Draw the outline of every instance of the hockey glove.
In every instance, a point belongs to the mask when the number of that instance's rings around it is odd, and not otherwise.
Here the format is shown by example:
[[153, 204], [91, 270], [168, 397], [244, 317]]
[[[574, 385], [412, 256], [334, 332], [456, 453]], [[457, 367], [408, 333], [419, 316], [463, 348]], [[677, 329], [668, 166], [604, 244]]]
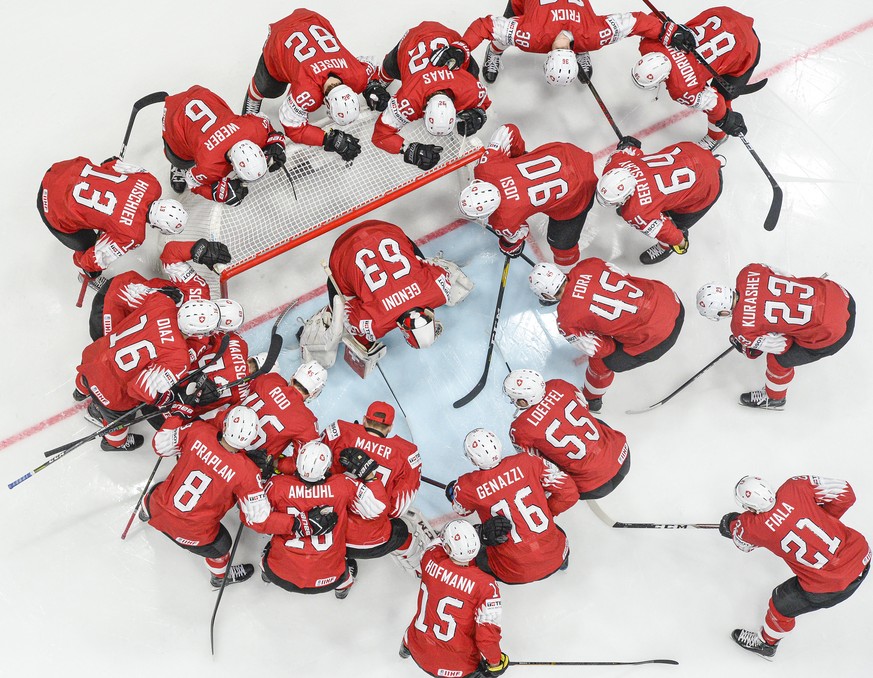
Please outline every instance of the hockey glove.
[[726, 538], [732, 539], [733, 537], [730, 527], [730, 525], [734, 520], [738, 518], [740, 514], [737, 512], [731, 512], [726, 514], [722, 517], [718, 528], [721, 535]]
[[637, 149], [641, 149], [641, 142], [634, 137], [630, 136], [623, 136], [619, 141], [616, 147], [619, 151], [632, 147]]
[[361, 151], [360, 142], [356, 137], [336, 129], [331, 129], [325, 135], [323, 143], [324, 150], [338, 153], [343, 160], [347, 162], [351, 161], [358, 156]]
[[443, 149], [441, 146], [412, 142], [403, 151], [404, 162], [415, 165], [422, 170], [429, 170], [435, 166], [440, 161], [440, 154]]
[[177, 416], [186, 420], [194, 419], [194, 410], [192, 406], [182, 402], [173, 402], [169, 410], [169, 416]]
[[93, 271], [89, 271], [84, 269], [80, 269], [83, 276], [88, 278], [89, 280], [93, 280], [99, 278], [103, 272], [102, 270]]
[[155, 400], [151, 405], [157, 409], [163, 410], [169, 407], [174, 401], [175, 395], [172, 389], [158, 394]]
[[474, 108], [472, 109], [464, 110], [457, 113], [457, 119], [456, 126], [458, 134], [466, 137], [470, 136], [480, 130], [486, 121], [487, 117], [484, 110], [480, 108]]
[[694, 50], [697, 46], [697, 42], [693, 32], [683, 25], [675, 23], [671, 21], [667, 21], [663, 24], [659, 38], [662, 44], [667, 47], [671, 47], [686, 52]]
[[724, 117], [720, 120], [716, 122], [717, 127], [730, 136], [746, 135], [747, 131], [743, 116], [739, 113], [728, 109]]
[[168, 297], [178, 306], [184, 301], [184, 293], [178, 288], [171, 285], [170, 285], [155, 289], [156, 294], [157, 293], [163, 294]]
[[498, 241], [498, 245], [501, 252], [511, 258], [516, 258], [522, 254], [525, 244], [525, 239], [522, 238], [514, 242], [512, 242], [502, 237], [500, 237]]
[[390, 96], [384, 83], [379, 81], [370, 81], [367, 85], [364, 91], [364, 98], [370, 110], [375, 110], [380, 112], [385, 111], [390, 100]]
[[229, 179], [226, 177], [212, 184], [212, 197], [215, 202], [224, 203], [230, 206], [234, 206], [239, 205], [248, 193], [248, 189], [239, 178]]
[[512, 524], [510, 520], [502, 515], [495, 515], [480, 525], [480, 535], [481, 543], [485, 546], [494, 546], [505, 543], [512, 528]]
[[491, 666], [484, 658], [480, 663], [479, 671], [481, 672], [483, 676], [495, 677], [500, 676], [505, 673], [509, 666], [509, 658], [505, 653], [501, 653], [500, 663]]
[[266, 145], [263, 150], [269, 164], [269, 172], [277, 171], [286, 161], [285, 143], [286, 143], [284, 134], [279, 132], [272, 132], [267, 138]]
[[761, 356], [763, 352], [759, 350], [750, 348], [746, 346], [735, 336], [731, 335], [729, 338], [731, 345], [738, 351], [751, 359], [755, 359]]
[[375, 472], [379, 465], [362, 450], [355, 447], [347, 447], [340, 452], [339, 459], [342, 466], [350, 473], [359, 479], [365, 481], [371, 480], [374, 476]]
[[674, 252], [680, 255], [683, 255], [687, 253], [690, 244], [688, 238], [688, 234], [687, 229], [680, 229], [683, 235], [683, 241], [677, 245], [673, 245], [671, 246]]
[[469, 55], [469, 47], [465, 51], [466, 46], [462, 43], [457, 43], [434, 50], [431, 54], [430, 61], [433, 66], [441, 67], [445, 67], [451, 70], [454, 70], [461, 67]]
[[216, 383], [204, 374], [201, 374], [195, 383], [188, 386], [189, 393], [187, 393], [180, 398], [183, 402], [194, 407], [206, 406], [214, 403], [221, 398], [221, 390]]
[[263, 449], [257, 449], [255, 450], [247, 450], [244, 454], [260, 469], [262, 480], [266, 481], [270, 479], [274, 473], [275, 467], [274, 458]]
[[218, 241], [212, 242], [202, 238], [195, 242], [191, 249], [190, 257], [193, 262], [205, 265], [213, 272], [215, 264], [228, 264], [231, 260], [231, 256], [229, 250], [226, 245]]
[[311, 509], [305, 514], [302, 513], [295, 516], [294, 527], [294, 531], [301, 537], [319, 536], [324, 534], [333, 530], [338, 521], [338, 515], [328, 506], [318, 506]]

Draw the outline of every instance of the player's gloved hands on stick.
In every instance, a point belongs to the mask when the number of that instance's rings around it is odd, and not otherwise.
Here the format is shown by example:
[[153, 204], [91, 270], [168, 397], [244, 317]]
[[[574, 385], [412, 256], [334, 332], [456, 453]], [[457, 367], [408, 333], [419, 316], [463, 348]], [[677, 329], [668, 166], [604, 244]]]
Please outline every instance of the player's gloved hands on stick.
[[751, 359], [755, 359], [761, 356], [763, 352], [759, 350], [750, 348], [741, 343], [739, 339], [732, 334], [729, 338], [731, 345], [738, 351]]
[[215, 202], [224, 203], [230, 206], [235, 206], [241, 203], [247, 194], [248, 189], [239, 178], [229, 179], [226, 177], [212, 184], [212, 197]]
[[509, 519], [502, 515], [495, 515], [490, 518], [480, 525], [480, 535], [481, 543], [485, 546], [495, 546], [504, 543], [508, 540], [508, 535], [512, 528], [512, 524]]
[[737, 512], [731, 512], [724, 515], [721, 519], [719, 526], [719, 533], [724, 537], [732, 539], [733, 537], [730, 527], [730, 524], [741, 515]]
[[664, 22], [659, 38], [662, 44], [667, 47], [671, 47], [686, 52], [693, 50], [697, 47], [697, 42], [693, 32], [683, 25], [668, 20]]
[[715, 123], [722, 131], [731, 136], [745, 135], [747, 131], [743, 116], [739, 113], [728, 109], [724, 117]]
[[690, 243], [688, 237], [688, 233], [687, 229], [680, 229], [683, 235], [683, 241], [677, 245], [673, 245], [671, 246], [674, 252], [680, 255], [683, 255], [687, 253]]
[[217, 241], [212, 242], [202, 238], [195, 242], [191, 249], [190, 257], [193, 262], [205, 265], [210, 269], [214, 271], [214, 266], [218, 264], [226, 264], [231, 262], [231, 255], [226, 245]]
[[302, 537], [319, 536], [324, 534], [333, 530], [338, 521], [338, 515], [328, 506], [318, 506], [311, 509], [305, 514], [302, 513], [295, 516], [294, 525], [294, 531]]
[[178, 288], [171, 285], [170, 285], [155, 289], [156, 294], [157, 293], [163, 294], [171, 299], [178, 307], [184, 300], [184, 293]]
[[375, 110], [381, 112], [386, 109], [390, 100], [390, 96], [384, 83], [379, 81], [370, 81], [367, 85], [364, 91], [364, 98], [370, 110]]
[[340, 452], [339, 459], [342, 466], [353, 475], [362, 480], [367, 481], [373, 478], [378, 467], [378, 463], [367, 455], [363, 450], [355, 447], [347, 447]]
[[622, 137], [617, 144], [616, 148], [620, 151], [628, 148], [633, 147], [637, 149], [641, 149], [641, 142], [634, 137], [627, 135]]
[[325, 135], [323, 143], [324, 150], [338, 153], [343, 160], [347, 162], [352, 161], [361, 151], [360, 142], [356, 137], [336, 129], [331, 129]]
[[521, 238], [514, 242], [508, 240], [501, 236], [498, 241], [498, 245], [501, 252], [511, 258], [516, 258], [522, 254], [525, 244], [525, 239]]
[[274, 475], [275, 467], [274, 458], [267, 453], [265, 449], [257, 449], [255, 450], [247, 450], [245, 454], [261, 471], [262, 480], [266, 481]]
[[194, 406], [204, 406], [212, 404], [221, 398], [221, 390], [215, 382], [203, 374], [194, 386], [191, 393], [182, 399], [187, 404]]
[[455, 487], [457, 482], [458, 481], [454, 480], [447, 484], [445, 491], [445, 495], [447, 499], [450, 503], [454, 503]]
[[266, 145], [263, 150], [269, 164], [269, 172], [277, 171], [286, 161], [285, 143], [286, 144], [284, 133], [273, 131], [267, 138]]
[[480, 663], [480, 667], [479, 669], [485, 676], [494, 677], [500, 676], [505, 673], [509, 666], [509, 658], [505, 653], [501, 653], [500, 663], [491, 666], [484, 658]]
[[480, 130], [486, 121], [487, 117], [484, 110], [480, 108], [474, 108], [472, 109], [464, 110], [457, 113], [457, 117], [456, 128], [459, 135], [466, 136], [470, 136]]
[[428, 170], [434, 167], [440, 161], [440, 154], [443, 149], [441, 146], [414, 142], [406, 146], [403, 152], [404, 161], [410, 164], [416, 165], [419, 169]]

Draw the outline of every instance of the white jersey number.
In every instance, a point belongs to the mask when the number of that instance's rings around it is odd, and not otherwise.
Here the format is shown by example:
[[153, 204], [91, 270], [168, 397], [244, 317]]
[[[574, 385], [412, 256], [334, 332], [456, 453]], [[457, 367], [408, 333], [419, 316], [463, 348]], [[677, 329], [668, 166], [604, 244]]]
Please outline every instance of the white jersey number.
[[[549, 527], [549, 519], [540, 507], [533, 504], [529, 506], [523, 500], [532, 493], [532, 489], [527, 486], [519, 489], [513, 500], [514, 507], [532, 533], [543, 533]], [[513, 518], [514, 514], [507, 500], [503, 499], [494, 504], [491, 509], [492, 517], [500, 513], [509, 520], [512, 525], [510, 533], [513, 543], [518, 543], [522, 540], [516, 529], [516, 522]]]
[[[370, 291], [374, 292], [384, 286], [388, 280], [388, 275], [377, 260], [377, 253], [367, 248], [361, 248], [356, 254], [355, 263], [363, 275], [364, 280]], [[407, 275], [411, 269], [409, 260], [401, 253], [399, 244], [392, 238], [383, 238], [377, 248], [379, 257], [383, 263], [393, 264], [399, 266], [390, 274], [394, 280], [399, 279]]]
[[[812, 551], [813, 563], [804, 558], [810, 548], [802, 537], [792, 530], [779, 542], [784, 553], [792, 554], [791, 544], [797, 547], [793, 557], [801, 564], [814, 569], [822, 569], [829, 561], [829, 557], [818, 551]], [[805, 528], [814, 533], [827, 547], [829, 553], [834, 554], [842, 541], [837, 537], [831, 537], [821, 528], [811, 520], [806, 517], [797, 521], [795, 528], [799, 531]]]
[[[435, 623], [432, 628], [433, 634], [436, 638], [444, 642], [448, 642], [454, 637], [457, 625], [455, 620], [447, 608], [455, 608], [459, 610], [463, 608], [465, 602], [450, 596], [441, 599], [437, 604], [435, 610], [437, 615], [444, 624]], [[426, 586], [423, 582], [420, 587], [421, 599], [419, 607], [420, 611], [414, 622], [415, 628], [421, 632], [427, 634], [429, 630], [425, 622], [429, 593]]]
[[[260, 429], [257, 438], [249, 445], [244, 449], [251, 450], [255, 450], [261, 448], [267, 441], [268, 435], [266, 426], [271, 426], [276, 433], [283, 431], [285, 427], [278, 417], [274, 415], [267, 414], [259, 417], [259, 425]], [[252, 393], [241, 402], [242, 406], [248, 407], [257, 413], [262, 409], [265, 403], [257, 393]], [[278, 391], [278, 395], [284, 397], [280, 390], [277, 386], [271, 394]]]
[[725, 31], [715, 33], [710, 40], [703, 42], [707, 26], [711, 27], [713, 31], [717, 31], [722, 27], [722, 22], [720, 18], [716, 16], [711, 16], [700, 26], [693, 29], [698, 44], [697, 53], [701, 55], [707, 63], [711, 64], [718, 57], [731, 51], [736, 44], [736, 38], [732, 33]]
[[[309, 44], [309, 40], [303, 31], [296, 31], [289, 36], [284, 44], [286, 48], [294, 48], [294, 58], [301, 63], [316, 55], [317, 49]], [[332, 34], [322, 27], [318, 25], [311, 25], [308, 30], [309, 34], [323, 52], [328, 53], [336, 52], [340, 50], [340, 46], [337, 40]]]
[[[306, 539], [311, 543], [315, 550], [320, 552], [328, 550], [333, 544], [333, 538], [332, 531], [320, 536], [311, 536]], [[298, 538], [296, 537], [285, 541], [285, 546], [290, 548], [305, 549], [305, 544], [304, 538]], [[287, 507], [287, 513], [291, 515], [300, 516], [303, 512], [294, 507]]]
[[[794, 308], [784, 301], [769, 300], [765, 302], [763, 314], [765, 319], [770, 323], [777, 324], [780, 320], [790, 325], [802, 326], [808, 323], [812, 318], [813, 306], [809, 304], [796, 303]], [[796, 295], [796, 299], [803, 300], [811, 298], [815, 292], [811, 286], [777, 277], [772, 275], [768, 280], [767, 286], [770, 293], [777, 297]]]
[[[667, 195], [688, 189], [695, 183], [696, 175], [694, 171], [688, 167], [673, 169], [670, 175], [670, 184], [666, 183], [664, 177], [659, 173], [654, 174], [655, 182], [662, 194]], [[671, 152], [651, 155], [642, 157], [641, 160], [651, 169], [673, 165], [677, 156], [682, 150], [676, 146]]]
[[614, 283], [609, 280], [614, 271], [604, 270], [600, 276], [599, 283], [603, 290], [617, 294], [622, 293], [623, 299], [598, 293], [592, 295], [588, 310], [593, 314], [610, 321], [616, 320], [624, 313], [636, 314], [640, 310], [638, 306], [628, 303], [633, 299], [637, 299], [643, 296], [644, 292], [617, 273], [619, 279]]
[[[547, 181], [527, 187], [528, 197], [533, 206], [541, 206], [552, 200], [558, 200], [568, 193], [568, 183], [563, 178], [554, 178]], [[517, 164], [518, 171], [527, 179], [533, 181], [559, 173], [562, 168], [560, 161], [554, 156], [548, 155], [541, 158]]]
[[[144, 339], [116, 351], [113, 359], [117, 366], [124, 372], [132, 371], [138, 367], [143, 354], [148, 357], [147, 361], [156, 358], [157, 352], [152, 342]], [[110, 334], [109, 343], [110, 348], [115, 347], [118, 341], [144, 328], [148, 320], [148, 315], [141, 315], [138, 323], [122, 332]]]
[[435, 37], [428, 45], [423, 41], [419, 41], [415, 48], [408, 51], [409, 60], [408, 67], [410, 73], [413, 74], [423, 69], [429, 65], [431, 53], [443, 47], [449, 46], [448, 40], [443, 37]]
[[[106, 215], [112, 215], [118, 199], [112, 191], [100, 191], [91, 188], [90, 182], [84, 181], [76, 184], [72, 191], [72, 196], [77, 203]], [[113, 183], [119, 184], [127, 180], [127, 175], [120, 174], [116, 175], [108, 174], [96, 170], [90, 165], [86, 164], [79, 176], [84, 178], [91, 176], [102, 178]], [[90, 195], [85, 195], [85, 191], [91, 191]]]
[[179, 488], [174, 496], [173, 501], [174, 506], [181, 512], [190, 512], [196, 505], [212, 481], [210, 477], [201, 471], [197, 470], [193, 470], [188, 475], [183, 483]]
[[[586, 444], [577, 434], [567, 434], [558, 439], [555, 434], [563, 422], [560, 418], [556, 418], [547, 426], [545, 437], [550, 444], [559, 449], [570, 448], [566, 453], [568, 458], [577, 460], [586, 456]], [[577, 407], [582, 407], [576, 400], [569, 402], [564, 411], [564, 419], [568, 422], [589, 441], [599, 441], [599, 433], [593, 423], [585, 416], [576, 417], [574, 413]]]
[[193, 99], [186, 104], [185, 111], [186, 117], [193, 122], [197, 122], [204, 119], [205, 121], [199, 130], [204, 133], [210, 127], [217, 121], [217, 117], [205, 103], [198, 99]]

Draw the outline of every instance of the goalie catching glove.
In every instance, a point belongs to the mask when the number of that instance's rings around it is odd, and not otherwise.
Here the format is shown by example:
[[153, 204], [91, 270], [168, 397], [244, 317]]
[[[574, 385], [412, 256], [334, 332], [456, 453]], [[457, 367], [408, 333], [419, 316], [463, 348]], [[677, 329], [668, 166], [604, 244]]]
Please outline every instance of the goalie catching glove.
[[230, 263], [232, 257], [226, 245], [218, 241], [212, 242], [202, 238], [195, 242], [191, 249], [190, 257], [193, 262], [207, 266], [210, 270], [215, 271], [214, 267], [218, 264], [226, 264]]
[[294, 523], [294, 530], [299, 536], [304, 537], [320, 536], [333, 530], [338, 521], [338, 515], [328, 506], [318, 506], [311, 509], [306, 513], [301, 513], [295, 516]]
[[341, 294], [335, 294], [331, 307], [326, 307], [305, 321], [299, 339], [302, 359], [304, 363], [314, 360], [327, 370], [335, 364], [337, 348], [342, 337], [343, 329], [344, 300]]
[[361, 153], [361, 148], [359, 140], [354, 136], [335, 129], [331, 129], [325, 135], [323, 143], [324, 150], [338, 153], [344, 161], [348, 162], [353, 160]]
[[450, 284], [446, 305], [453, 306], [462, 301], [467, 297], [474, 287], [473, 281], [467, 276], [457, 264], [441, 257], [441, 252], [435, 257], [429, 258], [425, 260], [428, 264], [438, 266], [446, 271], [447, 277]]
[[346, 470], [357, 478], [365, 482], [373, 479], [375, 472], [379, 465], [376, 461], [371, 458], [361, 449], [354, 447], [347, 447], [340, 452], [339, 459], [340, 463]]

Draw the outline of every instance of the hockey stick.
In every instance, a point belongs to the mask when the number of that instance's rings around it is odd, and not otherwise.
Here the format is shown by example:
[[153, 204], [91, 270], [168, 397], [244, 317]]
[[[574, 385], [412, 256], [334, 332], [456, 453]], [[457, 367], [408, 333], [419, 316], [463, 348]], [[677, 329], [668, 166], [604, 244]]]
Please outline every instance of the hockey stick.
[[82, 275], [82, 281], [80, 289], [76, 303], [76, 308], [82, 308], [84, 302], [84, 298], [90, 281], [87, 276]]
[[295, 185], [290, 173], [286, 166], [283, 163], [281, 166], [291, 186], [295, 201], [299, 200], [297, 197]]
[[145, 96], [138, 100], [134, 103], [123, 140], [122, 146], [118, 155], [119, 159], [123, 159], [131, 134], [135, 120], [140, 110], [145, 107], [156, 103], [163, 102], [168, 96], [168, 92], [159, 91]]
[[[517, 256], [533, 267], [538, 263], [530, 259], [523, 251]], [[498, 238], [502, 237], [488, 224], [483, 224], [484, 228]]]
[[126, 539], [126, 537], [141, 506], [145, 496], [153, 480], [164, 457], [158, 456], [156, 463], [134, 508], [124, 530], [121, 535], [122, 540]]
[[606, 514], [595, 500], [588, 500], [587, 503], [595, 515], [605, 524], [609, 527], [616, 528], [657, 529], [718, 529], [719, 524], [703, 524], [699, 523], [685, 524], [676, 523], [668, 524], [642, 523], [628, 523], [616, 521]]
[[225, 575], [222, 579], [210, 624], [210, 637], [211, 653], [214, 657], [214, 630], [215, 620], [227, 581], [227, 578], [231, 571], [234, 558], [238, 545], [241, 539], [244, 523], [241, 521], [230, 552]]
[[765, 230], [770, 231], [774, 230], [779, 218], [781, 210], [783, 198], [783, 193], [781, 188], [751, 145], [743, 133], [738, 136], [767, 178], [771, 186], [773, 195], [768, 213], [764, 223]]
[[487, 380], [495, 342], [502, 304], [506, 287], [511, 257], [506, 254], [493, 320], [489, 343], [486, 356], [484, 369], [481, 378], [469, 393], [457, 401], [453, 403], [453, 407], [457, 409], [463, 407], [474, 399], [483, 389]]
[[678, 661], [670, 659], [653, 659], [631, 662], [615, 662], [579, 661], [509, 661], [508, 666], [607, 666], [630, 665], [657, 664], [678, 665]]
[[444, 490], [446, 489], [447, 485], [438, 481], [432, 479], [422, 475], [421, 481], [425, 483], [438, 488]]
[[612, 116], [590, 79], [586, 79], [586, 83], [600, 108], [619, 140], [623, 139], [623, 136]]
[[625, 414], [637, 414], [650, 411], [666, 403], [692, 383], [714, 365], [734, 350], [733, 346], [730, 346], [676, 389], [664, 398], [649, 406], [638, 410], [627, 410]]
[[397, 397], [395, 392], [388, 380], [380, 364], [377, 363], [376, 366], [378, 369], [389, 390], [407, 422], [407, 426], [410, 430], [411, 435], [411, 428], [409, 425], [408, 418], [402, 405]]

